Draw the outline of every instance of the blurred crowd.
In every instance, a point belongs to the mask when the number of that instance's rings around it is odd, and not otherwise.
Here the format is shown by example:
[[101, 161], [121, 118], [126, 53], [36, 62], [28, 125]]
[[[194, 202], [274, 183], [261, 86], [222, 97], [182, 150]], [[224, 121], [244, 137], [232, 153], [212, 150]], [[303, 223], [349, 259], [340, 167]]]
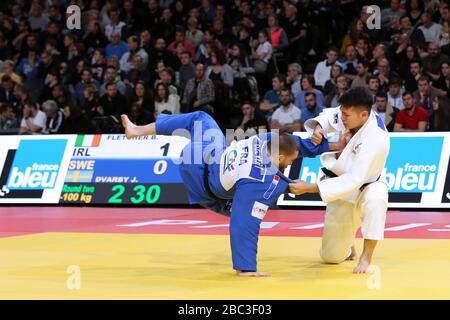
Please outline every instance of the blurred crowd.
[[[345, 0], [268, 0], [264, 1], [234, 0], [24, 0], [5, 1], [0, 2], [0, 134], [52, 134], [121, 133], [120, 115], [126, 113], [133, 122], [140, 125], [152, 122], [162, 113], [173, 114], [201, 110], [213, 115], [222, 129], [243, 129], [247, 136], [271, 128], [286, 132], [302, 131], [304, 122], [326, 108], [337, 107], [339, 98], [345, 91], [354, 86], [366, 86], [373, 94], [373, 108], [382, 118], [389, 131], [450, 131], [450, 25], [449, 0], [402, 0], [380, 1]], [[80, 9], [81, 29], [68, 29], [66, 8], [76, 4]], [[376, 4], [381, 9], [380, 28], [372, 28], [373, 17], [368, 5]]]

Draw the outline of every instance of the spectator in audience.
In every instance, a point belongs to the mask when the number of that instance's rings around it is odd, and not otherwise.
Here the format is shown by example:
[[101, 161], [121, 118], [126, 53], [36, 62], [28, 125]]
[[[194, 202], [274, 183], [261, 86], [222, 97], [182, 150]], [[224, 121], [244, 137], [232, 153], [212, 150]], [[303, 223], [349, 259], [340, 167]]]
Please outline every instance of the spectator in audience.
[[395, 132], [422, 132], [426, 131], [429, 119], [428, 118], [428, 112], [423, 108], [415, 104], [415, 100], [413, 94], [407, 91], [405, 91], [402, 96], [403, 98], [404, 109], [400, 110], [397, 115], [395, 120], [394, 129]]
[[[204, 36], [204, 35], [203, 31], [198, 28], [198, 20], [194, 17], [190, 17], [187, 21], [187, 25], [188, 29], [186, 32], [186, 39], [190, 41], [194, 44], [196, 49], [199, 45], [200, 45]], [[194, 54], [191, 55], [194, 56]]]
[[54, 100], [57, 104], [60, 109], [64, 108], [64, 107], [68, 102], [69, 99], [68, 96], [61, 85], [58, 84], [52, 87], [52, 100]]
[[301, 112], [292, 102], [292, 98], [291, 93], [289, 89], [285, 88], [281, 90], [280, 97], [280, 104], [273, 114], [271, 118], [271, 123], [270, 125], [271, 129], [278, 129], [282, 134], [283, 132], [292, 133], [301, 130]]
[[137, 55], [140, 56], [143, 60], [143, 67], [144, 69], [147, 65], [148, 61], [148, 55], [146, 51], [142, 48], [139, 48], [139, 41], [137, 37], [133, 35], [128, 37], [127, 42], [128, 40], [128, 52], [124, 53], [120, 60], [120, 68], [122, 72], [126, 73], [130, 71], [133, 67], [133, 57]]
[[286, 79], [287, 84], [290, 85], [292, 96], [295, 97], [302, 91], [302, 87], [301, 84], [303, 76], [303, 71], [301, 65], [298, 63], [290, 63], [288, 67], [287, 73], [288, 75]]
[[86, 68], [82, 71], [81, 76], [81, 81], [76, 84], [75, 89], [75, 97], [76, 101], [79, 105], [83, 104], [84, 98], [84, 90], [86, 86], [87, 85], [91, 84], [95, 86], [97, 88], [99, 88], [99, 84], [98, 81], [93, 78], [91, 69]]
[[269, 37], [267, 30], [264, 29], [258, 33], [258, 40], [254, 40], [251, 44], [251, 57], [254, 61], [254, 67], [257, 78], [260, 83], [264, 88], [264, 80], [266, 76], [265, 74], [270, 60], [272, 56], [273, 49], [271, 43], [268, 41]]
[[156, 117], [165, 111], [169, 111], [171, 115], [172, 114], [180, 114], [180, 99], [178, 95], [169, 92], [169, 89], [167, 85], [163, 83], [159, 83], [156, 87], [155, 105], [155, 109]]
[[22, 79], [19, 75], [14, 72], [14, 62], [11, 60], [5, 60], [3, 64], [3, 72], [0, 73], [0, 80], [3, 79], [4, 76], [8, 76], [17, 84], [22, 84]]
[[171, 54], [176, 54], [176, 48], [177, 44], [181, 43], [186, 51], [188, 51], [191, 55], [192, 57], [195, 53], [195, 47], [194, 43], [190, 40], [186, 39], [185, 35], [186, 33], [183, 27], [179, 26], [176, 27], [175, 36], [175, 40], [171, 43], [169, 44], [168, 49], [173, 53]]
[[17, 133], [18, 131], [19, 125], [14, 113], [13, 109], [10, 104], [2, 103], [0, 105], [0, 134], [11, 133]]
[[322, 88], [325, 84], [326, 81], [330, 79], [330, 70], [332, 65], [336, 63], [339, 64], [341, 63], [337, 62], [338, 55], [338, 51], [335, 47], [331, 47], [327, 49], [326, 55], [327, 59], [318, 63], [316, 67], [314, 72], [314, 76], [315, 84], [318, 89], [322, 89]]
[[433, 86], [436, 88], [441, 90], [445, 92], [448, 97], [450, 97], [450, 63], [449, 61], [445, 61], [441, 63], [441, 70], [439, 79], [437, 81], [433, 82]]
[[434, 123], [433, 102], [437, 96], [442, 96], [446, 94], [443, 91], [432, 86], [428, 77], [427, 76], [423, 76], [418, 79], [418, 89], [413, 94], [415, 101], [416, 105], [424, 108], [428, 112], [429, 122], [429, 131], [433, 131], [434, 129], [432, 125]]
[[322, 90], [321, 90], [325, 96], [336, 93], [337, 80], [337, 76], [344, 75], [343, 68], [339, 65], [335, 63], [331, 66], [330, 73], [330, 79], [326, 81], [324, 86]]
[[61, 133], [61, 127], [63, 123], [64, 117], [62, 110], [58, 108], [56, 102], [52, 100], [46, 100], [42, 105], [42, 109], [46, 116], [46, 121], [45, 126], [42, 130], [42, 133], [47, 134], [54, 134]]
[[175, 73], [173, 69], [169, 67], [168, 68], [164, 68], [160, 71], [159, 72], [159, 78], [155, 83], [155, 88], [158, 83], [163, 83], [167, 85], [169, 90], [170, 94], [174, 94], [179, 96], [180, 98], [181, 94], [181, 90], [180, 87], [176, 84]]
[[12, 79], [8, 76], [4, 76], [1, 80], [0, 95], [0, 102], [2, 103], [6, 103], [12, 106], [13, 105], [15, 104], [17, 100], [14, 94], [14, 89], [15, 85]]
[[91, 134], [95, 133], [95, 129], [93, 125], [87, 117], [81, 112], [80, 108], [73, 104], [69, 104], [64, 107], [64, 119], [61, 130], [61, 133], [66, 134]]
[[86, 35], [83, 40], [83, 43], [85, 43], [86, 47], [94, 49], [102, 48], [104, 49], [107, 45], [109, 40], [101, 31], [101, 27], [99, 22], [95, 21], [90, 21], [92, 22], [89, 22], [87, 31]]
[[211, 56], [212, 61], [212, 65], [208, 67], [206, 73], [206, 77], [210, 79], [214, 82], [215, 81], [221, 81], [230, 88], [232, 88], [234, 82], [233, 71], [231, 67], [226, 63], [225, 57], [223, 52], [217, 48], [215, 48], [212, 53]]
[[129, 117], [132, 122], [137, 125], [146, 125], [155, 121], [155, 117], [154, 117], [153, 113], [143, 108], [140, 104], [136, 103], [133, 103], [130, 108]]
[[439, 43], [440, 41], [440, 37], [442, 26], [441, 24], [435, 23], [432, 19], [431, 15], [427, 12], [423, 12], [420, 18], [422, 25], [418, 27], [419, 31], [420, 29], [424, 35], [425, 41], [431, 43], [429, 42], [434, 42]]
[[356, 68], [357, 73], [355, 77], [353, 79], [351, 84], [351, 88], [358, 86], [366, 87], [367, 88], [368, 87], [369, 77], [370, 77], [369, 70], [369, 64], [367, 60], [362, 60], [364, 61], [359, 61]]
[[166, 41], [162, 38], [158, 38], [153, 49], [150, 53], [149, 58], [149, 69], [151, 70], [155, 70], [158, 62], [163, 61], [165, 66], [177, 69], [175, 56], [166, 48]]
[[41, 102], [52, 99], [52, 91], [53, 87], [59, 84], [59, 72], [56, 68], [48, 71], [45, 78], [44, 83], [41, 94], [39, 100]]
[[305, 98], [307, 92], [310, 92], [315, 94], [317, 102], [320, 105], [324, 105], [324, 101], [325, 101], [322, 91], [319, 90], [314, 88], [314, 79], [311, 75], [307, 75], [305, 76], [304, 76], [301, 83], [302, 85], [302, 89], [303, 89], [301, 93], [295, 97], [295, 99], [294, 103], [300, 110], [306, 107], [306, 103]]
[[375, 75], [373, 75], [369, 77], [368, 84], [368, 88], [369, 90], [373, 95], [375, 101], [375, 96], [378, 91], [380, 88], [379, 78]]
[[267, 91], [264, 95], [263, 100], [260, 105], [260, 110], [270, 114], [274, 111], [275, 107], [280, 104], [280, 96], [281, 90], [286, 87], [286, 77], [282, 74], [277, 74], [272, 77], [272, 90]]
[[127, 44], [123, 41], [121, 39], [120, 33], [116, 32], [112, 32], [110, 42], [106, 47], [105, 52], [105, 57], [108, 58], [112, 56], [115, 56], [120, 60], [125, 53], [129, 51]]
[[186, 51], [181, 54], [181, 65], [179, 71], [179, 81], [178, 85], [179, 85], [182, 92], [185, 88], [188, 81], [194, 78], [195, 78], [195, 66], [192, 62], [192, 56], [190, 52]]
[[394, 79], [390, 82], [389, 86], [389, 90], [387, 94], [388, 103], [394, 108], [400, 110], [404, 108], [403, 102], [402, 95], [401, 83], [399, 79]]
[[100, 86], [99, 91], [100, 96], [104, 95], [106, 91], [106, 86], [107, 84], [112, 82], [116, 84], [117, 90], [123, 95], [127, 94], [126, 93], [126, 86], [125, 84], [117, 74], [117, 70], [114, 66], [110, 65], [109, 64], [106, 68], [105, 72], [105, 76], [103, 84]]
[[388, 131], [393, 132], [395, 120], [399, 110], [391, 105], [388, 101], [388, 96], [386, 92], [381, 90], [377, 92], [375, 99], [375, 103], [372, 107], [372, 110], [376, 111], [383, 121]]
[[352, 43], [346, 47], [345, 52], [345, 58], [341, 61], [342, 71], [346, 74], [347, 78], [351, 79], [355, 78], [354, 77], [357, 73], [357, 66], [359, 61], [357, 57], [357, 52], [355, 47]]
[[113, 34], [115, 33], [119, 35], [119, 39], [122, 35], [122, 29], [127, 25], [122, 21], [120, 21], [119, 12], [117, 9], [113, 8], [108, 12], [108, 14], [110, 22], [105, 26], [105, 32], [104, 32], [107, 39], [111, 41], [113, 38]]
[[100, 98], [99, 103], [100, 109], [99, 107], [97, 111], [103, 116], [114, 116], [119, 120], [120, 115], [126, 113], [126, 101], [125, 97], [118, 91], [116, 83], [111, 82], [106, 84], [106, 93]]
[[301, 120], [302, 128], [306, 120], [317, 117], [323, 110], [324, 106], [318, 104], [316, 96], [314, 92], [307, 92], [305, 95], [305, 107], [300, 110], [301, 112]]
[[99, 107], [98, 94], [97, 96], [98, 91], [96, 86], [92, 84], [87, 84], [84, 89], [84, 100], [83, 102], [78, 109], [81, 113], [91, 118], [95, 116], [100, 116], [97, 112], [97, 108]]
[[328, 95], [325, 99], [324, 105], [328, 108], [334, 108], [339, 106], [339, 99], [348, 89], [349, 88], [348, 81], [345, 75], [342, 74], [336, 78], [336, 87], [335, 91]]
[[251, 102], [245, 101], [241, 106], [242, 115], [239, 121], [238, 120], [239, 125], [236, 129], [242, 130], [242, 135], [240, 131], [236, 133], [236, 137], [239, 139], [250, 137], [257, 134], [263, 133], [268, 131], [269, 127], [267, 120], [262, 112], [255, 107]]
[[38, 109], [37, 104], [31, 102], [27, 102], [23, 109], [23, 117], [20, 125], [19, 134], [37, 134], [41, 133], [46, 126], [46, 117], [45, 113]]
[[197, 64], [195, 68], [195, 78], [188, 81], [183, 95], [182, 104], [183, 111], [186, 112], [201, 110], [213, 114], [214, 111], [213, 104], [215, 101], [215, 95], [214, 86], [213, 82], [209, 79], [205, 77], [206, 67], [202, 64]]
[[153, 114], [155, 111], [155, 103], [152, 91], [147, 87], [146, 88], [145, 82], [139, 80], [135, 85], [133, 92], [133, 94], [131, 100], [131, 105], [132, 105], [136, 103], [146, 110]]
[[440, 75], [440, 68], [443, 61], [449, 61], [449, 57], [442, 53], [440, 47], [439, 43], [430, 42], [427, 47], [427, 56], [423, 58], [423, 69], [426, 74], [434, 81], [438, 79]]

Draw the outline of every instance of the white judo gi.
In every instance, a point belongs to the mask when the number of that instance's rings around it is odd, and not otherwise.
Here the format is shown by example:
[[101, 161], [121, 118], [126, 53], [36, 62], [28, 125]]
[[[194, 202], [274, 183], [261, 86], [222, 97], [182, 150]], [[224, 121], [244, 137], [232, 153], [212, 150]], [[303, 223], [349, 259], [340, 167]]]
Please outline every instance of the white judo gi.
[[[356, 231], [361, 227], [363, 238], [371, 240], [383, 240], [388, 198], [388, 187], [382, 175], [390, 147], [389, 135], [380, 117], [373, 110], [367, 121], [349, 141], [340, 155], [336, 160], [336, 152], [325, 152], [319, 157], [323, 166], [338, 176], [324, 179], [318, 182], [321, 198], [327, 204], [321, 248], [320, 253], [323, 260], [329, 263], [340, 263], [349, 257], [354, 240]], [[318, 116], [305, 122], [305, 127], [308, 132], [312, 133], [319, 122], [325, 132], [341, 135], [348, 132], [342, 124], [340, 107], [327, 109]]]

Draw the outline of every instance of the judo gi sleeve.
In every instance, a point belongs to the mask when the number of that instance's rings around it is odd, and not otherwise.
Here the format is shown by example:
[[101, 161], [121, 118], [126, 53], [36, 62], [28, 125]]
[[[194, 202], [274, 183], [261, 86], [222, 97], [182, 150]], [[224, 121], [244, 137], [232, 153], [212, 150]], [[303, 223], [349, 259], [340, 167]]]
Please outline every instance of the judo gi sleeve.
[[321, 143], [317, 146], [313, 144], [310, 138], [306, 139], [302, 139], [301, 137], [295, 135], [291, 135], [291, 136], [296, 142], [300, 150], [299, 157], [311, 157], [311, 158], [321, 154], [329, 151], [328, 139], [323, 139]]

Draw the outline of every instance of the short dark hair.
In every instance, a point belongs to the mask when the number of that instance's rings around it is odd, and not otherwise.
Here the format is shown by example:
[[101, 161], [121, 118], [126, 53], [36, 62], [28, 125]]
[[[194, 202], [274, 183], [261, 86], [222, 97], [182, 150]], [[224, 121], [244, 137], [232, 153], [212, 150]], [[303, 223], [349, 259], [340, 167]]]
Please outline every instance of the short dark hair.
[[376, 97], [385, 98], [387, 99], [388, 95], [387, 97], [387, 92], [383, 90], [379, 90], [378, 92], [377, 90]]
[[404, 91], [402, 95], [402, 97], [405, 97], [407, 95], [412, 95], [410, 96], [414, 97], [412, 93], [413, 92], [408, 91]]
[[414, 63], [418, 63], [421, 68], [423, 65], [422, 61], [420, 59], [414, 58], [416, 59], [412, 59], [409, 64], [410, 65]]
[[312, 97], [317, 98], [315, 93], [313, 92], [306, 92], [305, 94], [305, 98], [309, 96], [314, 96]]
[[421, 76], [420, 76], [417, 82], [423, 81], [427, 81], [427, 83], [430, 83], [430, 79], [427, 75], [423, 75]]
[[366, 87], [358, 86], [352, 88], [347, 91], [338, 99], [338, 103], [343, 106], [348, 106], [368, 111], [370, 113], [372, 108], [373, 100], [373, 95]]

